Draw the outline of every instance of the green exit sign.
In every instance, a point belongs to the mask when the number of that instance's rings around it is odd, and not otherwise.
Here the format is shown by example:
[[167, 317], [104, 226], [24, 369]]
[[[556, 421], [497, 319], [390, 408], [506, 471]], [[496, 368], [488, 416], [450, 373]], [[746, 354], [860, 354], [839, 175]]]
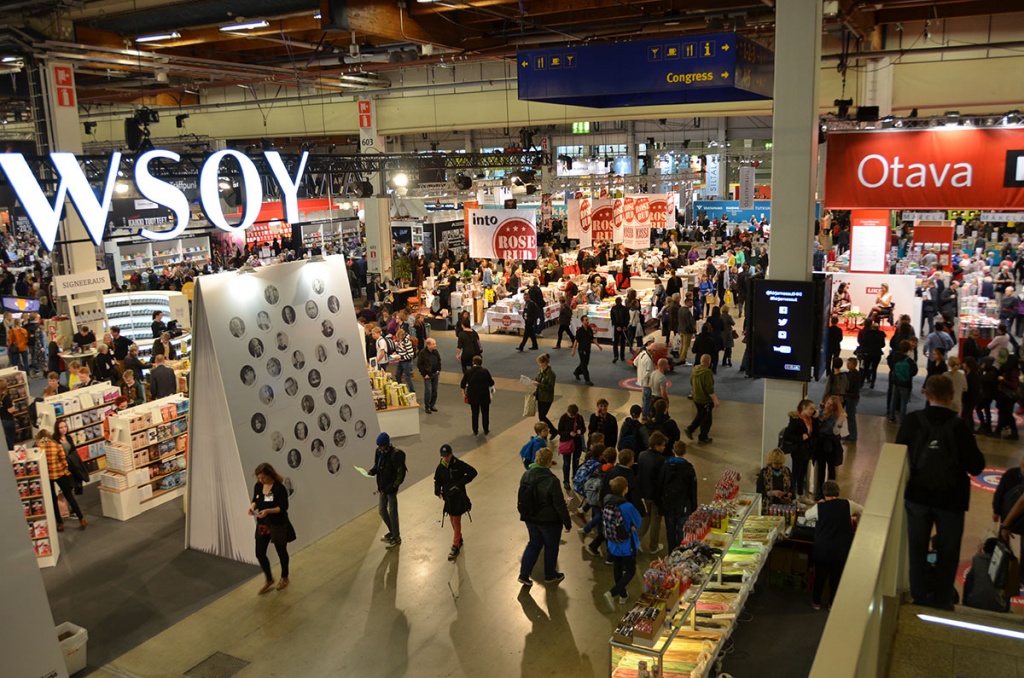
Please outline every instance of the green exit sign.
[[590, 130], [591, 122], [573, 122], [572, 125], [572, 134], [589, 134]]

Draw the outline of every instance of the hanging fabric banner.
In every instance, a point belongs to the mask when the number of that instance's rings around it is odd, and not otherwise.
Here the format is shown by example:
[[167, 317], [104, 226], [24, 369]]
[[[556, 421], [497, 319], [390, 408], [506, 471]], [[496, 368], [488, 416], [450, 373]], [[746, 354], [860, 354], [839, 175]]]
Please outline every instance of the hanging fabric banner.
[[614, 242], [614, 222], [614, 200], [607, 198], [592, 200], [591, 213], [591, 234], [593, 242], [597, 243], [602, 242]]
[[623, 205], [624, 226], [623, 231], [623, 245], [630, 250], [646, 249], [650, 247], [651, 216], [650, 207], [650, 195], [631, 195], [624, 198]]
[[579, 240], [579, 246], [584, 248], [593, 246], [593, 240], [591, 231], [592, 215], [591, 199], [572, 199], [567, 201], [568, 229], [568, 238]]
[[653, 229], [663, 229], [675, 226], [675, 193], [651, 194], [648, 196], [650, 204], [650, 227]]
[[475, 209], [469, 211], [469, 240], [470, 256], [475, 258], [526, 260], [537, 260], [537, 247], [536, 210], [531, 209], [515, 210]]
[[616, 198], [613, 202], [613, 242], [619, 244], [623, 242], [624, 212], [623, 198]]

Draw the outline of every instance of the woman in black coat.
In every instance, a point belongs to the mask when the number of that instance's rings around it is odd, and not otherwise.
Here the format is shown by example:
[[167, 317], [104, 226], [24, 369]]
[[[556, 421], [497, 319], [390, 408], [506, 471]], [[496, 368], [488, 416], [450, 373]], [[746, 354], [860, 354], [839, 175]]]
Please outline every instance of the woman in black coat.
[[490, 391], [494, 384], [493, 378], [487, 369], [482, 367], [482, 357], [478, 355], [473, 357], [470, 369], [465, 373], [461, 383], [464, 398], [470, 406], [472, 415], [472, 426], [474, 435], [478, 435], [481, 415], [484, 435], [489, 435], [489, 407], [491, 398]]
[[256, 482], [254, 486], [248, 514], [256, 517], [256, 556], [265, 576], [265, 581], [259, 591], [260, 595], [270, 590], [275, 584], [267, 554], [268, 546], [273, 542], [280, 561], [281, 577], [276, 589], [281, 590], [289, 585], [289, 556], [286, 543], [295, 539], [288, 516], [289, 501], [288, 491], [284, 484], [282, 476], [268, 463], [260, 463], [255, 470]]
[[793, 483], [796, 497], [802, 496], [807, 488], [806, 482], [809, 463], [815, 450], [818, 436], [820, 422], [815, 416], [815, 405], [813, 401], [806, 399], [800, 401], [795, 411], [790, 412], [788, 423], [782, 434], [782, 450], [792, 457]]
[[453, 529], [453, 544], [448, 557], [450, 561], [456, 560], [463, 543], [461, 515], [471, 511], [472, 505], [465, 488], [477, 475], [477, 470], [465, 462], [455, 457], [450, 445], [444, 444], [440, 449], [441, 460], [434, 473], [434, 494], [444, 502], [444, 514], [448, 515]]

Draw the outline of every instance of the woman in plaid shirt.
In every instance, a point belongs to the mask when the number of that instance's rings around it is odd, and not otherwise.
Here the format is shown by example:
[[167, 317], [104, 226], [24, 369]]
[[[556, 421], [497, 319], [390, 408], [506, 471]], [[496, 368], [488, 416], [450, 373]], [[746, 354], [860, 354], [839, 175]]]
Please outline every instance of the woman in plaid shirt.
[[[57, 531], [64, 531], [63, 520], [59, 509], [56, 488], [59, 487], [70, 507], [70, 513], [78, 516], [81, 529], [86, 529], [87, 523], [73, 493], [73, 479], [68, 466], [65, 450], [60, 443], [54, 440], [49, 431], [43, 429], [37, 434], [36, 441], [37, 447], [43, 450], [45, 454], [50, 481], [54, 512], [57, 520]], [[61, 421], [58, 426], [65, 424]]]

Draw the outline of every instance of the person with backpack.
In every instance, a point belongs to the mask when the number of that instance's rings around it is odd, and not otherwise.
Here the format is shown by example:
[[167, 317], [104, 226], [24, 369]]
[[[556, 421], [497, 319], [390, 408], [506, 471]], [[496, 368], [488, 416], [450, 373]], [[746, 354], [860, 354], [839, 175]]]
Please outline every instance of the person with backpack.
[[388, 531], [381, 539], [388, 549], [401, 545], [397, 496], [398, 489], [405, 479], [407, 472], [405, 452], [392, 446], [389, 435], [383, 431], [377, 438], [374, 463], [368, 474], [376, 478], [379, 507], [379, 513]]
[[394, 356], [397, 360], [395, 343], [391, 337], [383, 335], [379, 326], [374, 326], [371, 330], [371, 334], [374, 344], [376, 353], [375, 354], [378, 368], [386, 372], [389, 364]]
[[537, 452], [536, 459], [522, 476], [519, 488], [517, 505], [521, 521], [526, 522], [529, 538], [521, 559], [518, 582], [525, 587], [532, 587], [531, 575], [542, 550], [544, 551], [544, 581], [548, 584], [557, 584], [566, 578], [557, 568], [560, 539], [560, 525], [568, 533], [572, 526], [566, 502], [557, 478], [550, 469], [553, 464], [551, 450], [545, 447]]
[[453, 531], [453, 544], [448, 556], [448, 561], [453, 561], [458, 557], [464, 542], [462, 534], [462, 515], [471, 511], [472, 504], [466, 492], [466, 487], [477, 475], [477, 470], [467, 463], [455, 457], [451, 445], [445, 444], [440, 447], [440, 462], [434, 473], [434, 494], [443, 501], [443, 515], [448, 515]]
[[896, 423], [898, 414], [900, 422], [904, 421], [912, 389], [913, 378], [918, 372], [917, 364], [910, 355], [912, 348], [910, 341], [905, 340], [900, 343], [898, 355], [894, 358], [889, 377], [893, 386], [893, 394], [888, 413], [888, 420]]
[[[1005, 525], [1008, 517], [1013, 508], [1024, 494], [1024, 459], [1022, 459], [1018, 466], [1006, 470], [1001, 477], [993, 497], [992, 505], [993, 509], [993, 520]], [[1010, 526], [1010, 532], [1019, 535], [1024, 535], [1024, 520], [1017, 523]], [[1020, 557], [1024, 560], [1024, 536], [1022, 536], [1020, 543]]]
[[639, 534], [641, 543], [645, 535], [650, 534], [648, 542], [648, 553], [655, 554], [660, 552], [664, 545], [659, 542], [661, 529], [662, 515], [657, 506], [656, 499], [656, 490], [661, 468], [667, 458], [666, 447], [668, 440], [664, 433], [656, 432], [651, 437], [648, 448], [640, 453], [636, 465], [636, 471], [638, 479], [638, 494], [644, 506], [645, 512]]
[[642, 519], [636, 507], [625, 496], [629, 488], [629, 484], [625, 477], [618, 476], [612, 479], [609, 485], [610, 493], [604, 498], [603, 517], [603, 526], [608, 545], [609, 556], [613, 559], [614, 586], [603, 595], [611, 611], [615, 612], [617, 604], [625, 604], [628, 599], [626, 587], [636, 574], [636, 555], [639, 549], [639, 530]]
[[535, 462], [537, 452], [542, 449], [548, 447], [548, 443], [549, 429], [547, 424], [543, 422], [537, 422], [534, 426], [535, 433], [523, 446], [520, 451], [520, 456], [524, 465], [524, 468], [529, 469], [531, 465]]
[[599, 460], [599, 465], [590, 476], [583, 480], [583, 487], [584, 507], [592, 509], [591, 518], [583, 527], [578, 529], [578, 533], [582, 539], [586, 540], [590, 531], [596, 529], [600, 532], [601, 522], [601, 508], [603, 495], [604, 477], [615, 465], [617, 453], [614, 447], [602, 447], [603, 441], [600, 446], [597, 442], [588, 448], [587, 460], [594, 459]]
[[[905, 491], [911, 592], [914, 604], [951, 609], [964, 525], [964, 517], [969, 507], [970, 477], [979, 473], [985, 468], [985, 459], [977, 444], [969, 423], [952, 410], [952, 382], [943, 374], [929, 380], [925, 393], [929, 406], [907, 416], [902, 422], [895, 443], [908, 446], [910, 473]], [[934, 527], [937, 558], [932, 586], [927, 580], [929, 542]]]
[[[628, 484], [626, 499], [635, 507], [642, 507], [637, 495], [639, 488], [634, 466], [635, 456], [632, 450], [625, 449], [618, 452], [616, 464], [605, 473], [603, 480], [600, 497], [602, 502], [601, 506], [603, 510], [605, 498], [611, 493], [610, 482], [617, 477], [622, 477], [626, 479]], [[606, 529], [603, 524], [604, 517], [602, 513], [602, 528], [586, 549], [594, 556], [600, 555], [599, 547], [606, 541]], [[610, 552], [605, 560], [606, 564], [613, 564], [612, 554]]]
[[680, 440], [682, 436], [682, 432], [677, 423], [668, 413], [668, 403], [664, 400], [656, 401], [653, 408], [654, 414], [643, 426], [648, 437], [652, 436], [655, 432], [659, 431], [667, 437], [666, 449], [672, 449], [676, 441]]
[[620, 429], [617, 447], [619, 450], [626, 448], [632, 449], [636, 453], [648, 448], [649, 446], [646, 430], [640, 419], [642, 412], [642, 406], [633, 404], [630, 409], [629, 417], [625, 418]]
[[666, 524], [667, 547], [670, 552], [681, 544], [684, 538], [684, 529], [687, 519], [697, 506], [697, 476], [693, 466], [685, 457], [688, 448], [685, 442], [679, 441], [673, 446], [673, 456], [665, 460], [659, 471], [657, 483], [654, 490], [655, 502], [660, 513], [664, 516]]

